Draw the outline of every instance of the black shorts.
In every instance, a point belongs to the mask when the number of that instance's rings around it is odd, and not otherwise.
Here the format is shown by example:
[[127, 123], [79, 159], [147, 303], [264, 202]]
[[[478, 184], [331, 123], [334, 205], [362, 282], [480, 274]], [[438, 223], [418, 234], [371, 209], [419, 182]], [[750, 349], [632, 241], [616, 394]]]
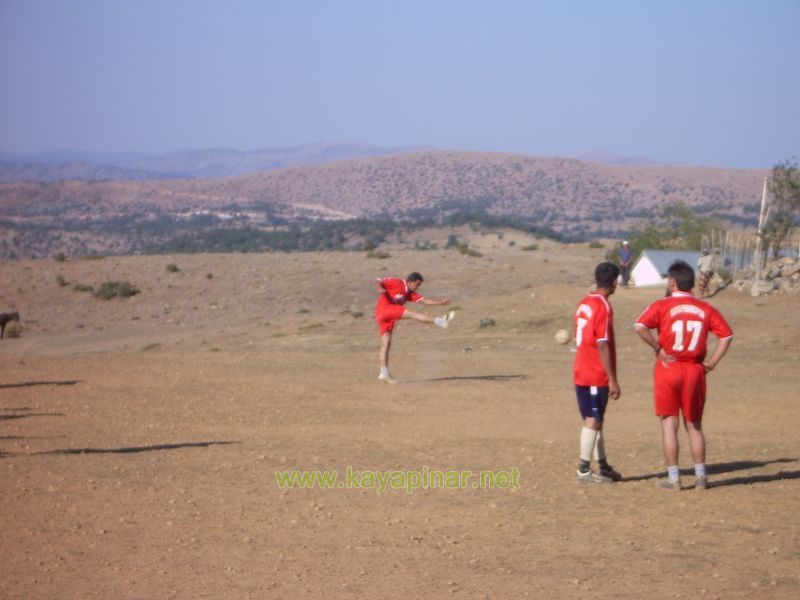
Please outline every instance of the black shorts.
[[608, 386], [601, 387], [593, 386], [583, 386], [575, 385], [578, 407], [582, 418], [592, 417], [602, 423], [609, 398], [609, 390]]

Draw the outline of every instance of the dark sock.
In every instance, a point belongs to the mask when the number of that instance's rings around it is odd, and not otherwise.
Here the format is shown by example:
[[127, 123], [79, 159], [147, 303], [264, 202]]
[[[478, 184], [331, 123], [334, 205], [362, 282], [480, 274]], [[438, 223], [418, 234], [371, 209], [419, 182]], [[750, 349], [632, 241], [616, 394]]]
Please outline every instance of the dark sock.
[[580, 460], [579, 466], [579, 470], [583, 473], [584, 473], [590, 470], [590, 461]]

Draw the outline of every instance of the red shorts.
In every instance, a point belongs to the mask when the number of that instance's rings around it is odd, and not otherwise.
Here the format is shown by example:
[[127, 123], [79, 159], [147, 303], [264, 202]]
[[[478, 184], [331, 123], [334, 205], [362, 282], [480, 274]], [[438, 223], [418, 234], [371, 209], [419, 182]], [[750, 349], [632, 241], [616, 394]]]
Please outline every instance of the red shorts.
[[679, 362], [666, 363], [657, 359], [654, 371], [654, 388], [655, 414], [659, 416], [678, 416], [682, 411], [685, 421], [698, 422], [702, 420], [706, 391], [706, 384], [705, 371], [702, 363], [694, 362]]
[[406, 310], [404, 306], [402, 305], [379, 301], [375, 313], [375, 318], [379, 326], [381, 335], [393, 331], [396, 321], [401, 319]]

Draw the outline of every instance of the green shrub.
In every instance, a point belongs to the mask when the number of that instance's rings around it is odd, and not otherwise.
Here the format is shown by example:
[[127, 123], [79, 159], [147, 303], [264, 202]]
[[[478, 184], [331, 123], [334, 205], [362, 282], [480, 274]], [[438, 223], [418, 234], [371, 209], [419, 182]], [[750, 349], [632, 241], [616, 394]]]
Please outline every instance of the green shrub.
[[483, 255], [475, 249], [469, 248], [469, 245], [465, 242], [458, 245], [459, 252], [463, 255], [474, 257], [482, 257]]
[[94, 292], [94, 287], [92, 286], [87, 285], [79, 283], [77, 283], [72, 286], [73, 291], [82, 292], [90, 292], [88, 293]]
[[178, 272], [180, 271], [179, 267], [175, 264], [171, 263], [166, 265], [166, 271], [169, 272]]
[[57, 262], [64, 262], [66, 261], [66, 257], [64, 253], [63, 252], [59, 252], [55, 255], [54, 260]]
[[12, 338], [17, 338], [22, 335], [23, 327], [21, 323], [15, 322], [7, 324], [5, 331], [5, 337]]
[[135, 287], [130, 283], [126, 281], [108, 281], [103, 283], [97, 291], [92, 295], [99, 299], [108, 300], [116, 297], [123, 298], [128, 298], [140, 293], [140, 290]]
[[603, 248], [606, 246], [600, 242], [596, 241], [591, 241], [588, 246], [593, 249], [598, 249]]
[[70, 284], [67, 282], [63, 275], [57, 275], [56, 277], [56, 281], [59, 286], [60, 287], [64, 287]]
[[538, 244], [532, 244], [521, 247], [522, 252], [523, 251], [535, 251], [539, 249], [539, 248]]
[[459, 241], [458, 236], [454, 234], [449, 234], [445, 247], [445, 249], [449, 249], [459, 247], [460, 245]]

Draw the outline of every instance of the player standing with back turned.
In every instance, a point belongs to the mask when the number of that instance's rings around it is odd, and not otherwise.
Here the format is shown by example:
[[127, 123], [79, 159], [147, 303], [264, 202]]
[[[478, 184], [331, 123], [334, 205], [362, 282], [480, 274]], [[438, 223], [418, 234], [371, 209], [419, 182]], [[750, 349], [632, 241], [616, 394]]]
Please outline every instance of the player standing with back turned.
[[[581, 300], [575, 315], [575, 336], [577, 348], [573, 371], [578, 406], [583, 422], [580, 438], [580, 460], [577, 472], [577, 482], [608, 483], [620, 480], [621, 476], [606, 460], [604, 437], [602, 432], [604, 416], [609, 398], [616, 400], [621, 394], [616, 373], [616, 354], [613, 321], [613, 311], [608, 299], [616, 290], [619, 267], [610, 261], [598, 264], [595, 270], [596, 289]], [[599, 464], [599, 474], [593, 473], [590, 468], [592, 456]]]
[[[656, 363], [654, 369], [654, 391], [655, 413], [661, 419], [663, 449], [668, 468], [668, 478], [658, 481], [659, 487], [677, 491], [681, 489], [678, 461], [678, 435], [679, 416], [682, 412], [695, 464], [695, 489], [707, 489], [705, 462], [705, 440], [702, 428], [702, 420], [706, 391], [706, 374], [715, 368], [726, 352], [732, 340], [733, 332], [719, 311], [712, 305], [696, 298], [691, 292], [694, 286], [694, 270], [685, 261], [675, 261], [667, 271], [667, 296], [650, 304], [635, 323], [638, 335], [656, 352]], [[716, 349], [711, 358], [706, 360], [708, 331], [715, 334], [719, 339]], [[657, 329], [658, 339], [653, 336], [651, 329]]]

